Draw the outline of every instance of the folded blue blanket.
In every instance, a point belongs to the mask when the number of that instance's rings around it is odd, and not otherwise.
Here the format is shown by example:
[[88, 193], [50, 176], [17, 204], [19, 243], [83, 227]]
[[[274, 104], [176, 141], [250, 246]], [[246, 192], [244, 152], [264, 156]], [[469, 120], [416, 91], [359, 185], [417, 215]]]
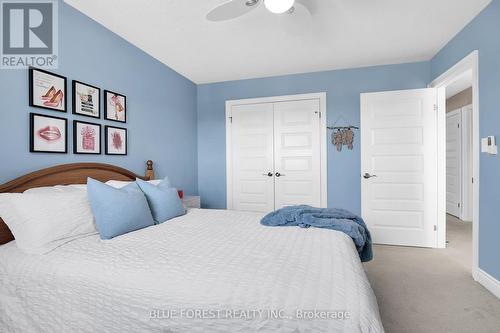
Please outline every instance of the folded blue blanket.
[[362, 262], [370, 261], [373, 257], [371, 235], [365, 223], [362, 218], [346, 210], [329, 208], [315, 208], [304, 204], [299, 206], [291, 206], [283, 208], [268, 214], [261, 220], [261, 224], [267, 226], [297, 226], [304, 228], [314, 227], [335, 230], [343, 232], [352, 238]]

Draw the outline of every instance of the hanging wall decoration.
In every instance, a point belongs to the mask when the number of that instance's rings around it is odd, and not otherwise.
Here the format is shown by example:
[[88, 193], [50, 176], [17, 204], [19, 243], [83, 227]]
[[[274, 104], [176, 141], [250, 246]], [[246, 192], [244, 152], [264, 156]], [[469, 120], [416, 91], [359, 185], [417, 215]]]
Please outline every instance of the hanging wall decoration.
[[100, 88], [96, 87], [74, 80], [72, 81], [73, 91], [73, 114], [96, 118], [100, 118]]
[[105, 119], [118, 122], [126, 123], [127, 115], [126, 96], [110, 91], [106, 90], [104, 92], [104, 101]]
[[29, 68], [29, 106], [57, 111], [66, 112], [66, 77], [35, 68]]
[[127, 129], [123, 128], [109, 126], [105, 126], [105, 155], [127, 155]]
[[30, 113], [30, 152], [51, 153], [67, 153], [67, 119], [40, 114]]
[[345, 120], [341, 115], [333, 125], [327, 128], [333, 130], [332, 137], [332, 143], [336, 148], [338, 152], [342, 152], [343, 146], [347, 146], [348, 150], [353, 150], [354, 146], [354, 141], [355, 135], [353, 130], [360, 128], [352, 125], [342, 126], [335, 126], [341, 119]]
[[73, 152], [76, 154], [101, 154], [101, 125], [97, 124], [79, 121], [73, 121]]

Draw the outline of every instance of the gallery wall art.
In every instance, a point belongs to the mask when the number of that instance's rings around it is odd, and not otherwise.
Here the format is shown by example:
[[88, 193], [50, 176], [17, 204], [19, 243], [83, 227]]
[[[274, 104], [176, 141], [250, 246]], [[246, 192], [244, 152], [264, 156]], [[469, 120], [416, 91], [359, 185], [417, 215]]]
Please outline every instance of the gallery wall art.
[[67, 103], [66, 99], [67, 93], [67, 88], [66, 77], [35, 68], [29, 68], [29, 106], [57, 111], [66, 112], [67, 108]]
[[[106, 125], [103, 135], [101, 124], [74, 119], [72, 128], [68, 129], [68, 119], [37, 113], [30, 113], [30, 152], [43, 153], [68, 153], [68, 137], [72, 138], [73, 154], [101, 155], [102, 140], [104, 141], [105, 155], [128, 155], [128, 129]], [[104, 105], [104, 120], [125, 123], [127, 122], [127, 109], [126, 96], [109, 90], [104, 90], [103, 99], [99, 87], [76, 80], [72, 80], [72, 114], [77, 117], [83, 117], [101, 119], [101, 106]], [[29, 68], [29, 106], [59, 112], [67, 112], [67, 77], [36, 68]], [[68, 135], [68, 130], [73, 132]]]
[[73, 81], [72, 87], [73, 93], [73, 114], [85, 116], [95, 118], [100, 118], [100, 88], [87, 84], [74, 80]]
[[105, 129], [106, 145], [105, 143], [106, 149], [106, 155], [127, 155], [127, 129], [123, 128], [116, 127], [110, 126], [106, 126]]
[[74, 120], [73, 123], [73, 152], [76, 154], [101, 154], [101, 125], [97, 124], [79, 121]]
[[51, 153], [67, 153], [67, 141], [68, 137], [67, 132], [67, 119], [56, 117], [32, 113], [30, 115], [30, 152]]
[[126, 123], [127, 115], [126, 100], [126, 96], [108, 90], [104, 90], [104, 99], [105, 119], [108, 120]]

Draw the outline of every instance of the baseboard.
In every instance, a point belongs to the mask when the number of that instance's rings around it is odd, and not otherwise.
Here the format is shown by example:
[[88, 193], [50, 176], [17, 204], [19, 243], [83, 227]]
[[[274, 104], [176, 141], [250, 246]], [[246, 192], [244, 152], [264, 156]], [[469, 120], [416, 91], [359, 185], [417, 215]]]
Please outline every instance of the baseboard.
[[484, 271], [478, 268], [476, 276], [477, 276], [477, 281], [487, 289], [498, 298], [500, 299], [500, 281], [496, 280], [496, 279]]

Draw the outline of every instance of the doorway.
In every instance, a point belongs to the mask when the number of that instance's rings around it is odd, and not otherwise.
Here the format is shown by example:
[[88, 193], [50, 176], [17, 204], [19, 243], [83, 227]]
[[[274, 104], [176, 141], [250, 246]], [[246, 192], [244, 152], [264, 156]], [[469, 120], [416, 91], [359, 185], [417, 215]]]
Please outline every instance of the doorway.
[[[446, 174], [439, 186], [442, 190], [443, 195], [441, 202], [443, 206], [438, 217], [438, 247], [443, 248], [447, 247], [446, 240], [455, 241], [459, 239], [463, 242], [468, 233], [472, 234], [472, 248], [468, 250], [472, 258], [472, 274], [475, 280], [478, 280], [478, 240], [479, 215], [479, 164], [480, 150], [479, 117], [478, 52], [474, 51], [431, 83], [430, 87], [442, 89], [446, 92], [447, 102], [439, 107], [438, 120], [439, 128], [447, 128], [441, 142], [442, 146], [439, 154], [445, 153], [446, 158], [439, 172]], [[471, 221], [467, 228], [467, 220]], [[456, 244], [449, 244], [450, 248]]]
[[470, 272], [472, 268], [472, 218], [473, 202], [472, 188], [473, 184], [472, 167], [472, 72], [468, 71], [461, 79], [446, 87], [446, 174], [446, 222], [447, 248], [457, 251], [457, 260]]
[[452, 84], [446, 88], [446, 174], [446, 210], [448, 214], [462, 221], [472, 222], [472, 178], [472, 113], [473, 109], [472, 102], [472, 73], [470, 72], [460, 80]]

